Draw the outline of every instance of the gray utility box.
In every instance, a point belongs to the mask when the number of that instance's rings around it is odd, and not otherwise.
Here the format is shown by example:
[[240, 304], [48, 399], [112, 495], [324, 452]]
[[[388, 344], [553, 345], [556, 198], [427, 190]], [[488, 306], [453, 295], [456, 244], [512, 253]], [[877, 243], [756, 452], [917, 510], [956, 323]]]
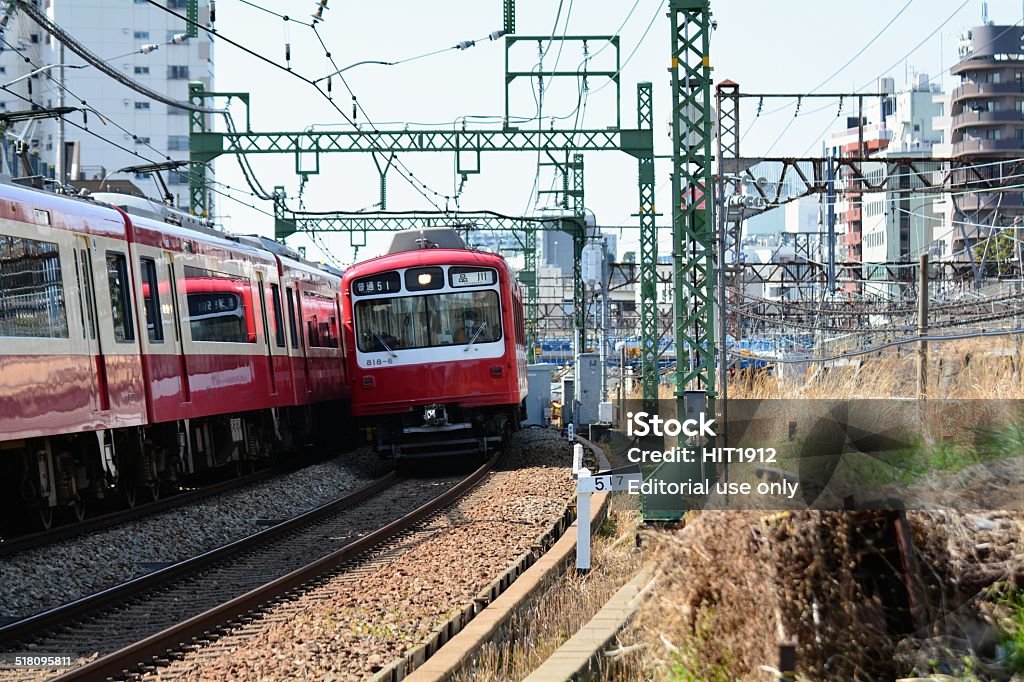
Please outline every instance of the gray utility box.
[[527, 415], [524, 425], [537, 425], [546, 427], [550, 423], [551, 391], [551, 375], [555, 367], [548, 364], [530, 364], [528, 368], [528, 395], [526, 399]]
[[599, 353], [582, 353], [577, 356], [577, 376], [579, 383], [577, 395], [579, 412], [576, 416], [576, 423], [582, 426], [599, 422], [598, 406], [602, 399], [601, 385], [602, 370]]
[[561, 426], [564, 427], [570, 423], [574, 423], [575, 405], [574, 380], [571, 375], [565, 375], [561, 381], [562, 391]]

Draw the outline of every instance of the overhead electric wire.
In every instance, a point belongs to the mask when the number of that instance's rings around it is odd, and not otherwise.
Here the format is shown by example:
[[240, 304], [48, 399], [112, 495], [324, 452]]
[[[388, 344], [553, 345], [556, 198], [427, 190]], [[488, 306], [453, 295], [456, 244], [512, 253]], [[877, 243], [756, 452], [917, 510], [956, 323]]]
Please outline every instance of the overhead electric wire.
[[309, 27], [313, 22], [303, 22], [293, 18], [288, 15], [285, 15], [269, 9], [248, 0], [238, 0], [243, 4], [250, 6], [288, 22], [292, 22]]
[[[928, 41], [961, 11], [971, 0], [964, 0], [946, 19], [907, 53], [889, 67], [884, 70], [877, 76], [860, 87], [855, 89], [855, 93], [861, 91], [875, 83], [886, 74], [890, 72], [909, 57]], [[817, 108], [802, 112], [797, 111], [793, 118], [809, 115], [820, 112], [835, 106], [834, 101]], [[789, 109], [788, 105], [759, 115], [753, 120], [741, 139], [747, 135], [755, 122], [760, 116], [772, 114], [785, 109]], [[764, 155], [767, 155], [775, 147], [792, 124], [791, 120], [769, 149]], [[937, 74], [938, 76], [948, 71], [952, 66]], [[906, 6], [899, 11], [902, 13]], [[998, 37], [997, 38], [989, 42], [994, 42]], [[812, 145], [817, 144], [816, 140]]]
[[[112, 67], [79, 42], [62, 28], [50, 20], [47, 15], [28, 0], [15, 0], [20, 8], [40, 26], [57, 40], [88, 63], [109, 77], [137, 92], [155, 101], [161, 102], [170, 106], [200, 113], [218, 113], [218, 110], [182, 102], [166, 96], [128, 77], [119, 70]], [[147, 0], [153, 4], [159, 6], [154, 0]]]
[[[436, 192], [424, 183], [418, 181], [410, 169], [392, 152], [374, 145], [380, 153], [390, 153], [392, 159], [397, 165], [408, 173], [408, 178], [401, 176], [411, 185], [432, 205], [439, 210], [443, 210], [425, 193], [429, 191], [436, 196], [448, 199], [447, 195]], [[328, 59], [337, 72], [339, 79], [352, 98], [358, 111], [362, 113], [368, 124], [374, 132], [379, 132], [346, 81], [326, 44], [315, 25], [311, 27]], [[324, 95], [339, 112], [347, 120], [355, 127], [356, 122], [344, 114], [327, 94], [322, 91], [314, 81], [314, 87]], [[419, 182], [423, 189], [416, 186], [415, 182]]]
[[[529, 212], [531, 202], [536, 210], [540, 195], [540, 177], [542, 158], [542, 152], [538, 148], [535, 174], [523, 213]], [[549, 36], [545, 46], [538, 56], [538, 61], [530, 72], [542, 70], [543, 62], [558, 30], [558, 25], [560, 21], [564, 0], [559, 0], [556, 16]], [[542, 126], [543, 102], [545, 95], [542, 77], [539, 81], [539, 88], [535, 87], [532, 76], [530, 80], [531, 91], [535, 104], [534, 118], [538, 121], [538, 132]], [[568, 24], [566, 21], [566, 33]]]
[[[135, 142], [144, 146], [163, 156], [165, 160], [171, 160], [168, 155], [148, 142], [144, 142], [142, 137], [117, 123], [113, 118], [96, 109], [65, 85], [61, 83], [48, 72], [43, 72], [44, 76], [57, 88], [61, 89], [70, 96], [78, 100], [83, 111], [96, 113], [104, 124], [111, 124], [133, 138]], [[8, 42], [0, 32], [0, 43], [9, 48], [22, 57], [25, 61], [36, 69], [40, 68], [40, 65], [34, 62], [19, 48]], [[24, 98], [31, 104], [37, 104], [30, 98]], [[6, 90], [13, 94], [13, 90]]]
[[[154, 0], [145, 0], [150, 4], [218, 38], [250, 55], [283, 71], [314, 87], [331, 105], [338, 113], [344, 119], [355, 127], [356, 123], [346, 115], [327, 93], [322, 90], [316, 82], [282, 65], [251, 50], [243, 45], [224, 36], [221, 32], [211, 29], [180, 14]], [[412, 186], [431, 204], [439, 208], [432, 200], [413, 183], [409, 181]], [[351, 91], [341, 76], [340, 78], [350, 93]], [[380, 151], [388, 151], [380, 148], [378, 144], [372, 143]], [[319, 39], [319, 34], [315, 26], [312, 27]]]
[[[839, 68], [813, 88], [809, 90], [807, 94], [812, 94], [832, 80], [855, 61], [890, 28], [895, 21], [904, 13], [915, 0], [908, 0], [894, 16], [880, 29], [876, 33], [869, 41], [862, 46], [860, 50], [856, 53]], [[788, 109], [790, 105], [784, 105], [768, 111], [760, 113], [759, 116], [767, 116]]]
[[[631, 60], [645, 40], [656, 19], [662, 11], [665, 5], [665, 0], [662, 0], [637, 43], [624, 62], [621, 63], [615, 75], [617, 77]], [[611, 83], [615, 79], [612, 78], [607, 80], [600, 86], [594, 90], [594, 93], [601, 91]]]

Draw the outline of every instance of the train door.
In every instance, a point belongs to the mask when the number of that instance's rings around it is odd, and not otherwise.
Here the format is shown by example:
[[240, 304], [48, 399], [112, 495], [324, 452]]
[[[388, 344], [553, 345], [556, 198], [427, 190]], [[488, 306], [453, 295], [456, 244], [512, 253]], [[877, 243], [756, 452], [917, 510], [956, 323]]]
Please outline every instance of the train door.
[[175, 353], [178, 359], [177, 363], [180, 376], [182, 391], [182, 403], [191, 402], [191, 395], [188, 368], [188, 361], [184, 346], [184, 331], [181, 310], [180, 294], [174, 267], [174, 255], [170, 252], [165, 252], [169, 280], [170, 300], [172, 307], [174, 334]]
[[270, 387], [270, 392], [273, 396], [277, 394], [277, 386], [273, 353], [273, 347], [270, 335], [270, 328], [267, 310], [267, 298], [268, 294], [264, 282], [263, 273], [257, 270], [257, 284], [259, 293], [260, 309], [264, 335], [263, 336], [266, 348], [266, 356], [268, 368]]
[[99, 314], [94, 283], [95, 281], [91, 255], [91, 245], [88, 237], [78, 236], [75, 253], [76, 263], [76, 273], [80, 303], [83, 310], [83, 331], [90, 354], [94, 357], [98, 403], [95, 409], [102, 411], [110, 411], [110, 399], [106, 364], [101, 336], [97, 333]]

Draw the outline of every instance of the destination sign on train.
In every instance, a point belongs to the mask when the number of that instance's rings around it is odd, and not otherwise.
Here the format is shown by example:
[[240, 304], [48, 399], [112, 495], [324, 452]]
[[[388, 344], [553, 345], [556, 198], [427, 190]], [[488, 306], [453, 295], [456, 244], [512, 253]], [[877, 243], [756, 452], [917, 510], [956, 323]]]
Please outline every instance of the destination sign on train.
[[359, 279], [354, 282], [352, 291], [356, 295], [366, 295], [388, 293], [398, 293], [401, 289], [401, 279], [398, 272], [390, 271]]
[[459, 287], [468, 287], [475, 286], [490, 285], [494, 283], [494, 270], [477, 270], [479, 271], [461, 272], [451, 273], [451, 286], [456, 288]]

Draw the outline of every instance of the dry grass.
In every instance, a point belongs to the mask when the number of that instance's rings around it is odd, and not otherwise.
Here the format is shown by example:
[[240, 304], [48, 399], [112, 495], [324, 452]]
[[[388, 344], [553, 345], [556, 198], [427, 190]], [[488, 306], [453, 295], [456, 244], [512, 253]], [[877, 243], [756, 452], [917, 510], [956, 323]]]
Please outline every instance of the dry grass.
[[612, 680], [669, 680], [682, 682], [773, 679], [781, 642], [796, 645], [799, 680], [874, 680], [946, 674], [945, 680], [1010, 679], [1015, 664], [998, 643], [1006, 639], [999, 631], [1011, 613], [995, 594], [1005, 594], [1024, 577], [1024, 515], [998, 512], [979, 514], [912, 512], [907, 515], [918, 547], [927, 622], [917, 633], [898, 624], [909, 612], [886, 598], [894, 583], [900, 586], [900, 564], [895, 551], [885, 551], [884, 516], [874, 512], [811, 512], [764, 514], [753, 512], [706, 512], [693, 516], [681, 532], [650, 532], [646, 538], [656, 570], [656, 587], [639, 615], [621, 637], [624, 648], [637, 647], [605, 678]]
[[[839, 398], [916, 398], [916, 348], [909, 346], [900, 351], [887, 350], [840, 363], [818, 363], [803, 365], [789, 365], [783, 368], [782, 376], [757, 373], [736, 375], [729, 383], [729, 397], [736, 398], [777, 399], [784, 398], [834, 399]], [[993, 337], [988, 339], [973, 339], [931, 344], [929, 351], [928, 376], [928, 396], [940, 399], [1024, 399], [1019, 342], [1012, 337]]]
[[[622, 638], [624, 647], [636, 646], [606, 678], [614, 680], [772, 680], [781, 642], [796, 642], [799, 679], [889, 679], [937, 674], [956, 680], [1010, 679], [1014, 668], [1005, 643], [1008, 632], [1024, 647], [1024, 511], [958, 511], [952, 508], [965, 501], [970, 509], [1020, 509], [1024, 498], [1024, 422], [1012, 401], [1024, 399], [1024, 373], [1018, 341], [1007, 336], [933, 344], [930, 349], [928, 403], [918, 405], [918, 440], [914, 445], [915, 476], [893, 482], [906, 499], [928, 501], [907, 514], [913, 533], [927, 607], [928, 626], [912, 634], [892, 627], [893, 606], [881, 582], [903, 570], [891, 557], [865, 563], [880, 537], [877, 512], [741, 511], [691, 513], [682, 531], [652, 533], [647, 541], [658, 579], [654, 593]], [[877, 430], [905, 412], [879, 399], [916, 398], [916, 348], [908, 346], [899, 353], [888, 351], [852, 362], [788, 367], [782, 377], [759, 372], [730, 379], [729, 399], [805, 399], [810, 410], [817, 401], [851, 400], [851, 413]], [[778, 420], [779, 432], [756, 434], [758, 439], [785, 441], [787, 420]], [[662, 398], [672, 397], [671, 387], [662, 386]], [[1024, 655], [1016, 678], [1024, 680]], [[1018, 604], [1016, 612], [1005, 605], [1012, 597]]]
[[[535, 669], [595, 614], [620, 587], [640, 570], [642, 556], [635, 551], [632, 538], [638, 519], [635, 509], [622, 509], [623, 504], [609, 513], [609, 518], [595, 538], [592, 547], [592, 569], [587, 576], [581, 577], [571, 570], [514, 617], [506, 630], [511, 635], [483, 647], [474, 663], [460, 671], [454, 678], [456, 682], [508, 680], [518, 682]], [[613, 506], [623, 498], [613, 499]]]

